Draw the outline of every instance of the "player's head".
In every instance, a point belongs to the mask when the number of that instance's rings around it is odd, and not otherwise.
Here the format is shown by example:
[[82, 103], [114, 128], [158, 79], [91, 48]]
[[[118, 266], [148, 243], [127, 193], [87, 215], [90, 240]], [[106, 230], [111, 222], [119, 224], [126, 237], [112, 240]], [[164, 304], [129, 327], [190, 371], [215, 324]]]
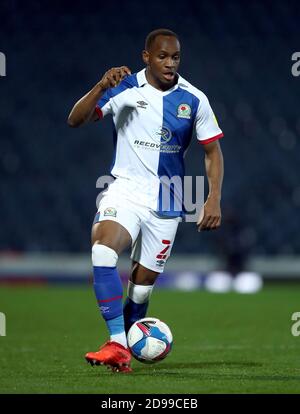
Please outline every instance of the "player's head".
[[147, 67], [147, 74], [153, 82], [154, 82], [162, 89], [167, 89], [171, 87], [176, 83], [177, 79], [176, 73], [180, 62], [180, 43], [177, 34], [170, 30], [166, 29], [157, 29], [148, 34], [145, 43], [145, 49], [143, 52], [143, 60]]

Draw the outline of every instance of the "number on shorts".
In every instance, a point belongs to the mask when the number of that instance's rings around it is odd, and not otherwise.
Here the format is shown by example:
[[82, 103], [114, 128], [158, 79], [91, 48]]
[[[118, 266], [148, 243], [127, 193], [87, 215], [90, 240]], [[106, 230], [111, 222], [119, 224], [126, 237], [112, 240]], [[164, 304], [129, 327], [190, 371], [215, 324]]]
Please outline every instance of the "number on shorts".
[[167, 252], [171, 245], [171, 241], [169, 240], [162, 240], [162, 244], [166, 245], [166, 248], [165, 246], [156, 257], [158, 259], [165, 259], [167, 258], [167, 254], [165, 253]]

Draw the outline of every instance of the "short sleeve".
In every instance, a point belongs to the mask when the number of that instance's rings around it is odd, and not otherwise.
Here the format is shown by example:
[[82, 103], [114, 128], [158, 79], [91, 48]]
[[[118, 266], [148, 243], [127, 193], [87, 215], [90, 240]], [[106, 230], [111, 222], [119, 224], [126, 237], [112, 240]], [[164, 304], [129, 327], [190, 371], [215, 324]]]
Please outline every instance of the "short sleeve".
[[120, 107], [120, 103], [122, 103], [122, 97], [120, 100], [120, 95], [123, 95], [123, 92], [132, 88], [135, 86], [138, 87], [138, 84], [136, 80], [136, 74], [127, 76], [122, 80], [118, 86], [111, 88], [107, 89], [98, 102], [95, 109], [100, 119], [109, 114], [113, 115], [118, 111]]
[[202, 96], [199, 102], [198, 109], [196, 114], [195, 125], [195, 129], [198, 142], [202, 144], [206, 144], [223, 137], [223, 133], [219, 126], [216, 118], [208, 100], [206, 95], [202, 94]]
[[112, 101], [113, 97], [112, 90], [111, 88], [109, 89], [107, 89], [105, 93], [101, 96], [100, 100], [98, 101], [95, 109], [100, 119], [101, 118], [102, 118], [108, 114], [112, 114]]

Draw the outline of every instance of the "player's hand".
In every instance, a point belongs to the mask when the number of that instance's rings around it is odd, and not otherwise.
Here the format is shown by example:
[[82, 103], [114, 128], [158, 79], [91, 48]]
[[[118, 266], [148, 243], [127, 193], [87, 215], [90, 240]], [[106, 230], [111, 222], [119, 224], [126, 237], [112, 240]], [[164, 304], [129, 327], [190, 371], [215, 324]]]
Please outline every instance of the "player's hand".
[[213, 230], [219, 228], [221, 224], [221, 213], [220, 202], [219, 198], [209, 197], [205, 203], [197, 221], [198, 231], [204, 231]]
[[121, 82], [124, 77], [131, 74], [131, 73], [130, 69], [126, 66], [122, 66], [120, 67], [112, 68], [106, 72], [102, 78], [99, 83], [102, 89], [105, 90], [116, 86]]

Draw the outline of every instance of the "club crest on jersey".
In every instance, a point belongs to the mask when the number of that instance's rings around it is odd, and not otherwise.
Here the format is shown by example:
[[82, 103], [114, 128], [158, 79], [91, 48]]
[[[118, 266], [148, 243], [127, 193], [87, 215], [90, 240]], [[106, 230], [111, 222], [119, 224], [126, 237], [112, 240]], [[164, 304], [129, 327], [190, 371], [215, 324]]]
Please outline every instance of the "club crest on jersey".
[[111, 216], [116, 217], [117, 213], [117, 210], [116, 209], [112, 207], [109, 207], [105, 209], [104, 212], [104, 216]]
[[191, 107], [187, 104], [183, 103], [179, 105], [177, 109], [177, 117], [180, 118], [190, 119], [191, 117]]

